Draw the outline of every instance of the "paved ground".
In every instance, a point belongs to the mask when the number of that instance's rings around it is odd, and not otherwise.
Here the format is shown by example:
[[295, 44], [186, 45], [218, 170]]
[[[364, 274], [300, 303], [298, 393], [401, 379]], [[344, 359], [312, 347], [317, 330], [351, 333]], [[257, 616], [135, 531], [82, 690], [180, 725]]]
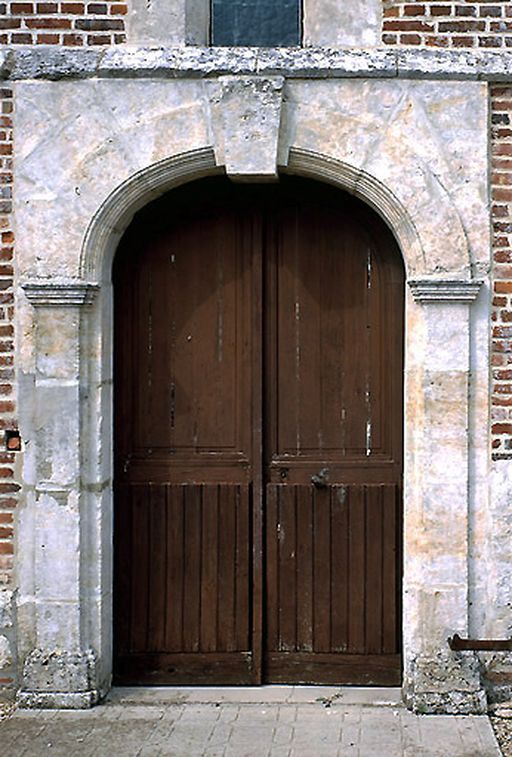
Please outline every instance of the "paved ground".
[[116, 689], [106, 704], [89, 711], [17, 711], [0, 723], [0, 754], [4, 757], [118, 757], [156, 757], [165, 755], [177, 757], [346, 757], [436, 756], [441, 757], [497, 757], [500, 753], [487, 717], [415, 716], [400, 706], [398, 690], [339, 689], [331, 688], [266, 687], [262, 689], [174, 690], [142, 690]]

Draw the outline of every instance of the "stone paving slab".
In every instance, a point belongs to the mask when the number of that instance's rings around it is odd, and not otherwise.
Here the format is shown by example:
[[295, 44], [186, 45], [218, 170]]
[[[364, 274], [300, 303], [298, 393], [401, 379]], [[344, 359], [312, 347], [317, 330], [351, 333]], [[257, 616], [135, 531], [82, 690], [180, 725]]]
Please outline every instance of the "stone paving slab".
[[[0, 754], [5, 757], [217, 757], [409, 757], [499, 757], [500, 753], [487, 716], [421, 716], [410, 713], [397, 700], [392, 690], [385, 695], [373, 690], [320, 689], [292, 691], [295, 687], [273, 687], [272, 695], [263, 703], [261, 690], [245, 691], [235, 690], [230, 697], [228, 690], [140, 690], [138, 702], [134, 691], [114, 691], [105, 704], [91, 710], [79, 711], [18, 710], [0, 724]], [[188, 695], [185, 701], [175, 701], [176, 694]]]
[[216, 703], [220, 702], [239, 703], [315, 703], [327, 700], [335, 700], [344, 704], [354, 704], [378, 706], [385, 705], [400, 705], [402, 700], [400, 687], [361, 687], [268, 685], [257, 687], [185, 687], [116, 687], [109, 693], [108, 702], [119, 704], [165, 704], [190, 702], [195, 703]]

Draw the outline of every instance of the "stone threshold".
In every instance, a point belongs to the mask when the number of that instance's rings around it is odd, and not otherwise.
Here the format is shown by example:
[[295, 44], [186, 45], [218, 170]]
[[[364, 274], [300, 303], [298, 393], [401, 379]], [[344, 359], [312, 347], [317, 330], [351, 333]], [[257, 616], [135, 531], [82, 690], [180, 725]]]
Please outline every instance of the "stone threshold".
[[380, 707], [403, 707], [401, 688], [317, 686], [268, 685], [259, 687], [190, 687], [186, 686], [174, 687], [114, 687], [103, 702], [108, 705], [138, 705], [161, 706], [189, 704], [255, 704], [259, 705], [282, 704], [320, 704], [327, 707], [332, 704]]
[[0, 47], [0, 79], [6, 80], [116, 78], [205, 78], [226, 75], [281, 75], [291, 79], [362, 78], [500, 81], [512, 81], [512, 51], [466, 50], [431, 50], [408, 48], [350, 48], [344, 49], [322, 48], [218, 48], [189, 46], [177, 47], [145, 47], [124, 45], [111, 48], [78, 49], [43, 46], [35, 48], [20, 45], [17, 49]]

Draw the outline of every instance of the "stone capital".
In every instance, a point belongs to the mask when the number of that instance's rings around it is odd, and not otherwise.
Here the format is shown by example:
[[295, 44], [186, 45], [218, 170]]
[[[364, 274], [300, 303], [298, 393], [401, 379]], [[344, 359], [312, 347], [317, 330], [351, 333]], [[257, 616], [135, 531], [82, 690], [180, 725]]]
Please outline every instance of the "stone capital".
[[79, 280], [46, 279], [27, 281], [21, 285], [28, 300], [35, 307], [50, 307], [54, 308], [87, 306], [91, 304], [99, 288], [97, 284]]
[[482, 284], [482, 282], [477, 280], [470, 281], [461, 279], [432, 278], [428, 278], [408, 280], [408, 283], [415, 301], [419, 303], [470, 303], [476, 300]]

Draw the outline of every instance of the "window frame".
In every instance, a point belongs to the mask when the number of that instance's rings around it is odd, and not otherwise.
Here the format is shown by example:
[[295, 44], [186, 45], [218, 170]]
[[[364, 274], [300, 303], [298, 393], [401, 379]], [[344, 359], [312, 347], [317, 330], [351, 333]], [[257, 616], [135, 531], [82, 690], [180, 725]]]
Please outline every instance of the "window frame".
[[293, 44], [251, 44], [221, 44], [214, 42], [214, 6], [215, 0], [208, 0], [207, 4], [209, 17], [207, 37], [209, 47], [263, 47], [273, 49], [283, 47], [295, 47], [299, 48], [303, 46], [304, 42], [304, 0], [295, 0], [298, 13], [297, 43]]

